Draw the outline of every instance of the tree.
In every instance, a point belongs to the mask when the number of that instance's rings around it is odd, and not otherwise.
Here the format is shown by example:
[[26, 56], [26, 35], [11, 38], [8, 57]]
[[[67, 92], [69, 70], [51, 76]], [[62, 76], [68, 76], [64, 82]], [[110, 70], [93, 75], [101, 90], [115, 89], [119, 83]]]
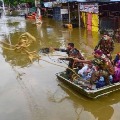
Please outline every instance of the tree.
[[8, 5], [11, 4], [9, 5], [15, 6], [19, 4], [20, 3], [29, 3], [34, 4], [34, 0], [4, 0], [4, 3]]

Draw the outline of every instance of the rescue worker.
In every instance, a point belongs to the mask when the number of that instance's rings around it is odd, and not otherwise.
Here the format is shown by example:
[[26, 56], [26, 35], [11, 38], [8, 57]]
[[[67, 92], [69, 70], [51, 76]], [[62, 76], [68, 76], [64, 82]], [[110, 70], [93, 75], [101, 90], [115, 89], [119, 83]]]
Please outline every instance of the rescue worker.
[[94, 53], [94, 59], [92, 60], [80, 60], [76, 58], [74, 59], [75, 61], [84, 63], [88, 64], [92, 64], [96, 67], [96, 71], [93, 72], [90, 79], [90, 83], [91, 85], [97, 80], [101, 77], [99, 76], [103, 76], [105, 80], [105, 84], [108, 85], [110, 83], [109, 78], [110, 75], [113, 74], [114, 74], [114, 68], [110, 60], [105, 56], [101, 50], [96, 50]]
[[83, 67], [83, 63], [78, 62], [74, 62], [73, 58], [77, 58], [81, 60], [84, 60], [84, 58], [81, 54], [79, 50], [78, 50], [74, 47], [74, 43], [68, 43], [68, 45], [66, 49], [56, 48], [54, 48], [54, 50], [64, 52], [66, 52], [68, 56], [68, 58], [60, 58], [58, 59], [64, 60], [68, 60], [69, 62], [67, 71], [66, 69], [66, 71], [70, 79], [71, 77], [71, 72], [72, 72], [69, 68], [74, 69], [72, 68], [77, 68], [81, 69]]
[[111, 53], [113, 52], [114, 48], [114, 42], [112, 38], [108, 32], [104, 33], [104, 34], [100, 40], [99, 41], [97, 45], [94, 50], [101, 50], [103, 53], [104, 54], [111, 60], [112, 58]]

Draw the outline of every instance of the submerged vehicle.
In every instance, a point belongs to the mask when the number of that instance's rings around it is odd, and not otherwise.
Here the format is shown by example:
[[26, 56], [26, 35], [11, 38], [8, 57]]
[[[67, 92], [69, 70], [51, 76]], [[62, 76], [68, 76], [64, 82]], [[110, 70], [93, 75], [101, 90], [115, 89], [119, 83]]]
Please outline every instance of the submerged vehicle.
[[111, 93], [120, 89], [120, 82], [109, 84], [111, 85], [107, 85], [99, 88], [96, 88], [96, 85], [93, 85], [92, 89], [89, 88], [89, 83], [84, 80], [83, 81], [81, 77], [81, 79], [79, 84], [78, 84], [74, 81], [70, 81], [72, 80], [68, 79], [68, 77], [65, 71], [57, 73], [56, 74], [56, 75], [58, 79], [59, 80], [65, 83], [69, 87], [74, 90], [79, 94], [82, 94], [90, 98], [94, 98], [93, 99], [97, 98], [101, 96], [103, 96], [107, 94]]

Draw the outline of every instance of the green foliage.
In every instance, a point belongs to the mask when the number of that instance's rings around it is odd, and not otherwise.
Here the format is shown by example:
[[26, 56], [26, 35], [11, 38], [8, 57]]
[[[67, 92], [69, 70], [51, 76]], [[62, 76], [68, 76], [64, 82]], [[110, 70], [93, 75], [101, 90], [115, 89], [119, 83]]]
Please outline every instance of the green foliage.
[[16, 7], [17, 4], [22, 3], [26, 3], [30, 2], [30, 3], [34, 4], [34, 0], [4, 0], [5, 4], [10, 5], [8, 4], [15, 5]]

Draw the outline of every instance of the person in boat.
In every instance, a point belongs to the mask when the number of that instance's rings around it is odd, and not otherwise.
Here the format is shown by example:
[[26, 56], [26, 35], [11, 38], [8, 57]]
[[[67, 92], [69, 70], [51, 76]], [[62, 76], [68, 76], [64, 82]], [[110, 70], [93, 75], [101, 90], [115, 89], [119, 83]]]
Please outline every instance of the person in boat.
[[116, 65], [116, 64], [120, 59], [120, 52], [118, 53], [117, 53], [113, 61], [113, 64]]
[[113, 76], [113, 83], [119, 82], [120, 80], [120, 61], [119, 59], [116, 63], [115, 68], [115, 72]]
[[94, 50], [98, 50], [98, 49], [102, 51], [108, 58], [112, 59], [111, 53], [113, 52], [114, 48], [114, 42], [109, 32], [105, 32], [101, 39], [99, 41]]
[[54, 48], [54, 50], [64, 52], [66, 52], [68, 56], [67, 58], [58, 58], [61, 60], [68, 60], [69, 61], [68, 65], [68, 69], [66, 71], [69, 77], [70, 79], [71, 77], [72, 71], [70, 69], [76, 68], [76, 67], [80, 69], [83, 67], [83, 63], [78, 62], [74, 62], [73, 58], [77, 58], [81, 60], [84, 60], [84, 58], [80, 52], [79, 50], [74, 47], [74, 43], [68, 43], [68, 45], [66, 49], [56, 48]]
[[78, 74], [85, 80], [89, 80], [90, 79], [92, 74], [95, 70], [95, 66], [92, 64], [88, 64], [83, 67], [83, 68], [78, 71]]
[[119, 44], [120, 42], [120, 28], [118, 29], [117, 30], [115, 34], [115, 39]]
[[105, 85], [106, 85], [110, 84], [109, 77], [111, 74], [114, 74], [114, 68], [110, 60], [105, 56], [101, 50], [95, 50], [94, 53], [94, 59], [92, 60], [80, 60], [76, 58], [74, 60], [78, 62], [86, 63], [87, 64], [93, 64], [94, 65], [96, 69], [92, 74], [90, 80], [91, 85], [98, 80], [99, 80], [100, 76], [103, 76], [105, 81]]

